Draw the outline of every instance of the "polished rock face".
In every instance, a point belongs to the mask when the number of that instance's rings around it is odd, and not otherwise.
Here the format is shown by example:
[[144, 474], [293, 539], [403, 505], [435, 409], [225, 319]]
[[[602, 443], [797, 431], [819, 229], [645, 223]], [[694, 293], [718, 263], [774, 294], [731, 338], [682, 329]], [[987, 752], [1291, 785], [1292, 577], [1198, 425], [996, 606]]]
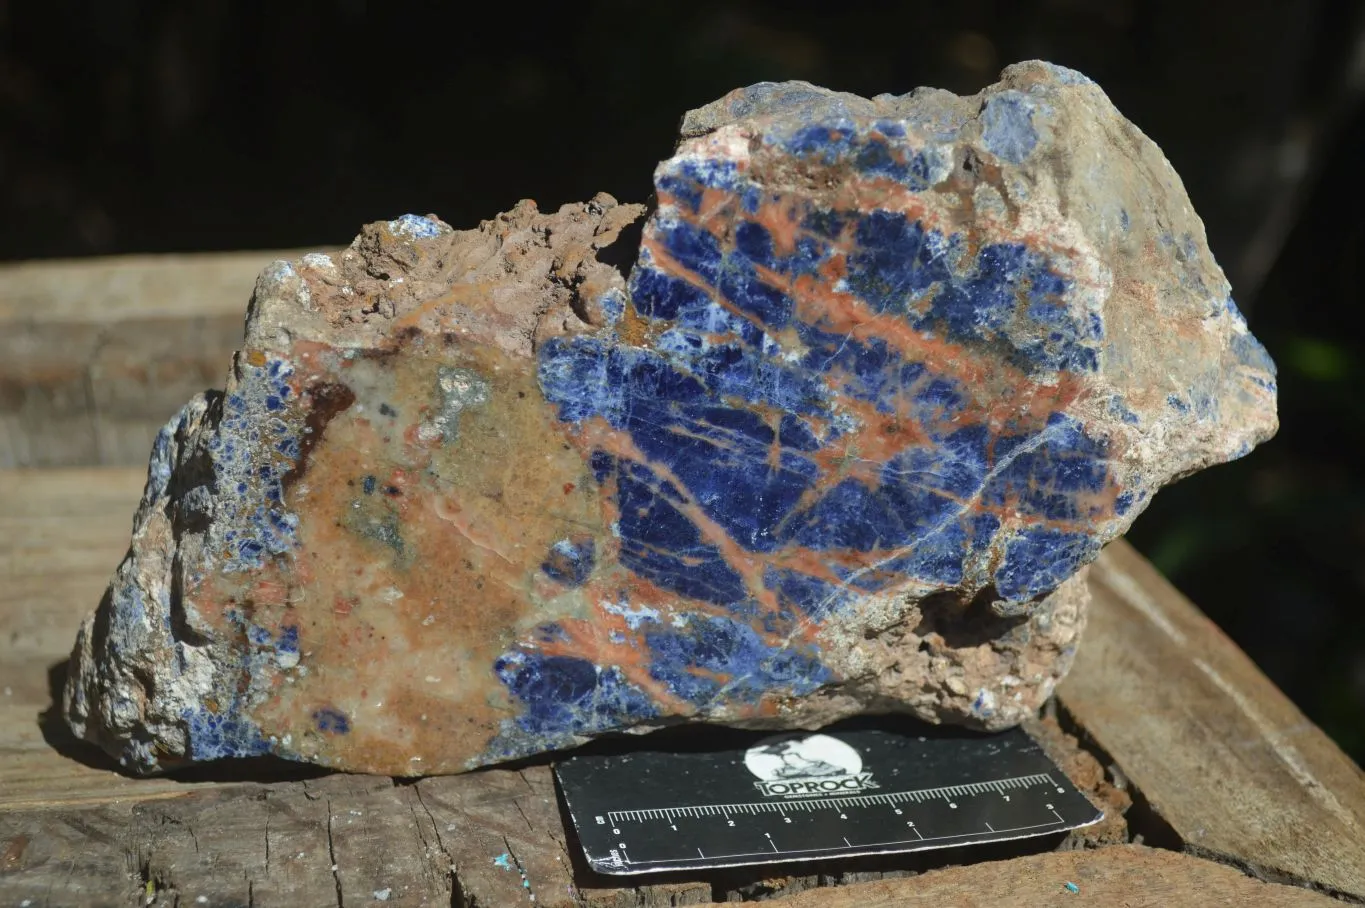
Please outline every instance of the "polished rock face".
[[645, 212], [604, 197], [545, 216], [528, 203], [470, 232], [414, 215], [369, 227], [345, 253], [276, 264], [259, 282], [227, 391], [194, 400], [159, 436], [130, 554], [77, 643], [66, 707], [72, 726], [140, 771], [225, 756], [271, 753], [343, 768], [407, 775], [458, 770], [572, 745], [596, 734], [701, 720], [758, 727], [814, 726], [860, 711], [900, 711], [995, 729], [1016, 723], [1040, 705], [1069, 664], [1084, 617], [1084, 568], [1170, 480], [1245, 453], [1275, 431], [1274, 367], [1239, 315], [1178, 179], [1159, 151], [1080, 74], [1030, 62], [972, 99], [929, 90], [871, 101], [798, 83], [753, 85], [687, 116], [679, 150], [656, 171], [657, 203], [635, 251], [631, 235]]

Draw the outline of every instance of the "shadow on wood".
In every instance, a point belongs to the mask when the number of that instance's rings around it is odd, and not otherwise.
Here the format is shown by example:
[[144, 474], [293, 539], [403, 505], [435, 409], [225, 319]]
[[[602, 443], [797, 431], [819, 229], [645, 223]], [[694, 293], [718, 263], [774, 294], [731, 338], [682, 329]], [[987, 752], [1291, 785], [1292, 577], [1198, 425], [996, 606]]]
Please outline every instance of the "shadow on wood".
[[47, 707], [37, 715], [37, 722], [43, 738], [58, 754], [92, 769], [114, 772], [129, 778], [133, 776], [122, 769], [116, 761], [98, 747], [75, 736], [63, 717], [62, 700], [70, 659], [49, 666], [47, 673], [50, 701]]
[[[187, 766], [155, 775], [161, 778], [187, 783], [286, 782], [313, 779], [332, 774], [328, 768], [268, 756], [260, 757], [225, 759]], [[48, 670], [49, 706], [37, 715], [37, 722], [43, 738], [55, 752], [88, 768], [116, 773], [126, 779], [138, 779], [143, 777], [129, 771], [96, 745], [76, 737], [66, 722], [63, 714], [62, 701], [70, 659], [53, 664]]]

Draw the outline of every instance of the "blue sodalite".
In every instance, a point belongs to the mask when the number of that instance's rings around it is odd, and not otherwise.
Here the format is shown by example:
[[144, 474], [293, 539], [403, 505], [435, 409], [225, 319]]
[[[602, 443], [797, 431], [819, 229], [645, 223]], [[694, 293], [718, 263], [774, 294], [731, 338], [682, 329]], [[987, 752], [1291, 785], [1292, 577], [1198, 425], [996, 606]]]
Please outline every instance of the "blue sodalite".
[[[181, 710], [181, 720], [189, 739], [188, 757], [196, 762], [232, 757], [260, 756], [274, 752], [278, 742], [264, 735], [250, 713], [249, 694], [236, 688], [219, 691], [212, 705], [202, 703]], [[280, 656], [298, 657], [300, 649], [298, 625], [284, 625], [276, 633], [250, 620], [236, 608], [225, 609], [224, 617], [251, 644], [235, 654], [236, 664], [228, 666], [235, 676], [250, 678], [266, 677]]]
[[267, 558], [287, 552], [294, 548], [297, 517], [286, 509], [284, 501], [284, 478], [295, 469], [300, 455], [300, 428], [276, 414], [294, 394], [289, 382], [293, 367], [284, 359], [268, 355], [264, 365], [240, 364], [238, 385], [224, 398], [220, 431], [208, 437], [207, 450], [212, 461], [219, 498], [213, 531], [221, 545], [222, 570], [234, 573], [259, 568]]
[[[1234, 333], [1231, 341], [1232, 351], [1238, 363], [1256, 372], [1263, 372], [1274, 378], [1277, 374], [1277, 369], [1273, 360], [1263, 345], [1249, 332]], [[1275, 381], [1262, 383], [1270, 390], [1274, 390]]]
[[1087, 436], [1078, 422], [1064, 413], [1053, 413], [1043, 431], [1016, 445], [999, 461], [981, 492], [982, 503], [1002, 507], [1012, 501], [1020, 513], [1052, 522], [1088, 525], [1091, 521], [1104, 519], [1107, 515], [1102, 509], [1087, 507], [1084, 502], [1098, 499], [1112, 484], [1105, 445]]
[[237, 710], [214, 712], [200, 705], [183, 709], [180, 715], [189, 739], [188, 756], [196, 762], [223, 758], [261, 756], [271, 752], [271, 742], [264, 737], [256, 723]]
[[690, 598], [721, 605], [743, 601], [747, 595], [742, 579], [725, 561], [719, 549], [703, 540], [700, 531], [679, 509], [682, 499], [677, 487], [659, 478], [642, 463], [620, 462], [616, 478], [617, 496], [621, 511], [618, 527], [621, 538], [621, 561], [629, 570], [661, 587]]
[[595, 563], [595, 541], [590, 537], [585, 536], [580, 538], [569, 538], [560, 540], [553, 544], [547, 557], [542, 566], [542, 570], [553, 579], [568, 586], [578, 586], [584, 583], [591, 574]]
[[658, 189], [671, 193], [688, 213], [695, 214], [700, 208], [703, 192], [709, 188], [714, 189], [733, 190], [736, 185], [737, 170], [734, 163], [694, 160], [681, 161], [678, 167], [658, 177]]
[[651, 677], [666, 684], [670, 691], [704, 710], [721, 698], [742, 703], [755, 703], [765, 694], [778, 691], [797, 697], [815, 690], [831, 678], [829, 672], [812, 656], [784, 646], [775, 646], [766, 640], [747, 622], [724, 616], [708, 616], [691, 621], [684, 629], [664, 628], [647, 632], [644, 637], [652, 657], [649, 670]]
[[[914, 356], [885, 328], [896, 322], [931, 345], [947, 342], [1019, 371], [1023, 382], [1041, 384], [1096, 371], [1104, 333], [1102, 318], [1078, 305], [1074, 282], [1042, 251], [1019, 242], [973, 244], [893, 209], [830, 209], [798, 195], [772, 192], [733, 165], [683, 157], [659, 170], [661, 203], [629, 282], [629, 305], [651, 331], [649, 343], [625, 343], [616, 336], [617, 314], [597, 334], [549, 339], [538, 351], [538, 376], [543, 393], [570, 427], [596, 422], [629, 439], [630, 458], [592, 451], [592, 475], [616, 504], [620, 565], [640, 581], [710, 610], [680, 624], [658, 622], [649, 609], [625, 612], [643, 641], [642, 667], [671, 693], [702, 711], [721, 703], [754, 703], [765, 694], [804, 695], [832, 679], [817, 650], [793, 643], [789, 635], [802, 622], [828, 622], [868, 593], [895, 588], [947, 589], [992, 586], [1003, 611], [1017, 611], [1054, 588], [1098, 551], [1100, 526], [1134, 507], [1133, 494], [1115, 486], [1107, 444], [1062, 410], [988, 424], [978, 392], [932, 356]], [[604, 726], [612, 709], [619, 725], [650, 714], [647, 699], [616, 669], [519, 645], [501, 659], [498, 675], [526, 711], [511, 733], [557, 740]], [[835, 119], [764, 139], [765, 146], [816, 169], [849, 163], [864, 180], [890, 179], [910, 192], [926, 189], [935, 165], [900, 123]], [[984, 117], [987, 148], [1007, 161], [1022, 161], [1037, 143], [1032, 100], [1006, 92], [991, 102]], [[825, 282], [830, 268], [843, 276], [837, 287], [877, 320], [856, 334], [834, 328], [814, 298], [801, 307], [789, 288], [799, 279]], [[542, 569], [566, 587], [584, 584], [595, 556], [566, 540], [555, 544]], [[768, 564], [759, 583], [771, 607], [714, 534], [719, 530], [729, 544]], [[802, 227], [781, 249], [767, 225], [787, 219]], [[870, 431], [882, 452], [873, 461], [856, 455]], [[1116, 396], [1107, 406], [1122, 420], [1137, 419]], [[834, 450], [856, 458], [859, 468], [844, 475]], [[719, 204], [733, 229], [714, 231]], [[819, 570], [798, 554], [826, 555]]]
[[660, 709], [647, 694], [625, 679], [619, 667], [599, 666], [585, 659], [517, 650], [510, 652], [497, 660], [493, 668], [499, 679], [524, 708], [518, 717], [504, 721], [500, 732], [488, 746], [485, 753], [490, 759], [509, 759], [544, 750], [572, 746], [577, 735], [588, 735], [646, 721], [660, 715]]
[[274, 647], [277, 653], [288, 655], [297, 655], [299, 651], [299, 628], [295, 625], [287, 625], [282, 627], [279, 636], [274, 642]]
[[848, 607], [858, 594], [846, 586], [790, 569], [769, 568], [765, 571], [764, 584], [767, 589], [774, 591], [790, 616], [798, 614], [817, 621]]
[[177, 436], [183, 436], [191, 422], [205, 408], [201, 398], [186, 405], [160, 429], [154, 440], [149, 462], [148, 476], [142, 499], [144, 505], [164, 497], [176, 464], [175, 459]]
[[1090, 531], [1070, 531], [1042, 527], [1023, 529], [1006, 542], [1004, 562], [994, 575], [997, 590], [1006, 602], [1018, 602], [1022, 595], [1032, 590], [1054, 588], [1097, 555], [1100, 543]]
[[431, 238], [451, 232], [451, 228], [430, 218], [413, 214], [405, 214], [387, 223], [387, 227], [391, 233], [413, 240]]
[[347, 715], [334, 707], [322, 707], [315, 710], [312, 714], [315, 726], [319, 731], [330, 734], [344, 735], [349, 733], [351, 729], [350, 721]]
[[[1103, 442], [1088, 438], [1078, 423], [1059, 413], [1032, 434], [991, 437], [983, 425], [960, 425], [971, 392], [923, 362], [908, 362], [879, 337], [858, 341], [803, 322], [795, 325], [808, 353], [794, 366], [766, 333], [791, 326], [791, 305], [773, 305], [774, 290], [703, 294], [695, 286], [655, 271], [646, 251], [631, 283], [637, 308], [670, 325], [653, 351], [600, 338], [555, 339], [543, 347], [540, 362], [541, 385], [566, 422], [598, 417], [628, 434], [649, 460], [618, 467], [617, 493], [622, 505], [623, 560], [633, 571], [680, 595], [724, 605], [748, 598], [738, 578], [680, 509], [682, 491], [654, 477], [649, 464], [660, 464], [685, 484], [687, 496], [749, 551], [771, 552], [793, 544], [813, 549], [890, 550], [934, 540], [923, 581], [961, 576], [961, 565], [981, 528], [966, 521], [962, 501], [977, 497], [1000, 508], [1016, 498], [1021, 511], [1048, 520], [1088, 520], [1076, 502], [1082, 494], [1100, 495], [1110, 481]], [[996, 343], [1010, 305], [1034, 326], [1056, 323], [1061, 338], [1053, 347], [1016, 345], [1010, 355], [1041, 369], [1093, 370], [1099, 325], [1064, 318], [1064, 306], [1049, 299], [1066, 293], [1066, 282], [1050, 274], [1038, 255], [1018, 247], [984, 247], [960, 282], [945, 270], [902, 268], [903, 280], [848, 281], [877, 311], [893, 311], [888, 300], [919, 292], [933, 301], [918, 326], [944, 325], [948, 335], [985, 344]], [[897, 392], [910, 392], [908, 411], [932, 442], [904, 449], [882, 467], [877, 485], [850, 478], [810, 498], [822, 475], [810, 455], [843, 435], [834, 409], [843, 394], [886, 408]], [[691, 228], [677, 245], [696, 274], [743, 272]], [[922, 233], [874, 213], [855, 233], [869, 241], [921, 248]], [[894, 257], [858, 253], [866, 273], [886, 271]], [[789, 412], [776, 431], [760, 415], [765, 406]], [[1015, 586], [1016, 595], [1031, 599], [1045, 588]], [[720, 299], [750, 316], [740, 326]], [[804, 413], [826, 423], [819, 431], [796, 417]]]
[[982, 141], [988, 150], [1011, 164], [1021, 164], [1032, 152], [1038, 141], [1038, 135], [1033, 124], [1033, 118], [1038, 101], [1021, 92], [1010, 90], [996, 94], [988, 100], [982, 115], [983, 128]]
[[858, 172], [869, 177], [884, 177], [905, 185], [910, 190], [919, 191], [929, 188], [932, 166], [925, 151], [898, 140], [905, 137], [904, 127], [900, 123], [881, 121], [869, 130], [860, 128], [851, 121], [837, 121], [801, 127], [779, 144], [781, 148], [804, 161], [830, 166], [842, 161], [849, 161]]

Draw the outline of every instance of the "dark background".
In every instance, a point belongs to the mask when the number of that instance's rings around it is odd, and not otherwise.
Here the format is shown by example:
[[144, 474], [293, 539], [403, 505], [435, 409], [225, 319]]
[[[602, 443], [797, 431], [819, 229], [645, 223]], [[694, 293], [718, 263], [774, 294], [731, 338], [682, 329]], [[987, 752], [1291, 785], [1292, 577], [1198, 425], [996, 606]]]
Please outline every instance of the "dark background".
[[1365, 365], [1365, 223], [1365, 17], [1362, 3], [1034, 0], [958, 3], [558, 3], [543, 9], [524, 4], [410, 6], [347, 0], [311, 4], [241, 0], [0, 0], [0, 259], [345, 245], [364, 222], [432, 211], [460, 228], [531, 197], [545, 210], [605, 190], [625, 201], [647, 200], [653, 165], [670, 152], [679, 114], [754, 80], [803, 79], [866, 95], [932, 85], [972, 94], [1009, 62], [1038, 56], [1079, 69], [1098, 81], [1124, 113], [1161, 145], [1184, 181], [1252, 327], [1281, 366], [1279, 437], [1240, 462], [1210, 470], [1162, 492], [1129, 536], [1359, 762], [1365, 762]]

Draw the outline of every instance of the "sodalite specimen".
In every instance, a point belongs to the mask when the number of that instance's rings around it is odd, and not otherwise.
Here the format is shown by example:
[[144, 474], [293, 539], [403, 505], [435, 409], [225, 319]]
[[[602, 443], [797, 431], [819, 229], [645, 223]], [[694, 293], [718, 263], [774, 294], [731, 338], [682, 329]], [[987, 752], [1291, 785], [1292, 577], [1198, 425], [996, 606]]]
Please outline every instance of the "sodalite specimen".
[[996, 729], [1037, 710], [1072, 660], [1087, 597], [1083, 568], [1174, 478], [1245, 453], [1276, 430], [1274, 367], [1239, 315], [1176, 175], [1155, 147], [1084, 76], [1035, 61], [1006, 69], [1002, 82], [969, 99], [931, 90], [867, 100], [798, 83], [753, 85], [687, 116], [678, 152], [657, 169], [654, 212], [603, 197], [544, 216], [530, 203], [468, 232], [416, 215], [369, 226], [345, 253], [277, 264], [261, 276], [226, 391], [195, 399], [158, 437], [129, 555], [78, 641], [65, 707], [73, 728], [140, 771], [226, 756], [271, 753], [337, 767], [405, 775], [453, 771], [572, 745], [594, 735], [697, 720], [760, 727], [815, 726], [855, 712], [893, 710]]

